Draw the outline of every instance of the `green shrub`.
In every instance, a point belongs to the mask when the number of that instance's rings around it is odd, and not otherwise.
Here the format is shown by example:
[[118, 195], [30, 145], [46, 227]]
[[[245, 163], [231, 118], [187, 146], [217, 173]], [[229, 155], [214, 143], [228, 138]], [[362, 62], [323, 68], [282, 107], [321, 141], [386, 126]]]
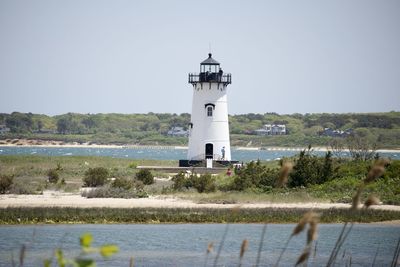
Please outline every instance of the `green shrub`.
[[137, 190], [141, 190], [145, 187], [144, 186], [143, 182], [137, 180], [125, 178], [116, 178], [111, 184], [112, 187], [117, 188], [122, 188], [126, 190], [133, 188]]
[[149, 185], [154, 183], [154, 178], [152, 174], [149, 170], [145, 169], [141, 169], [140, 171], [136, 173], [136, 179], [142, 182], [146, 185]]
[[371, 162], [361, 161], [353, 161], [349, 160], [343, 161], [342, 159], [342, 163], [336, 168], [336, 173], [334, 174], [335, 178], [350, 177], [354, 177], [360, 179], [366, 178], [365, 177], [369, 170], [371, 166]]
[[394, 160], [396, 161], [392, 161], [386, 169], [384, 176], [385, 177], [396, 178], [400, 178], [400, 160]]
[[36, 185], [29, 183], [24, 182], [26, 181], [16, 180], [12, 185], [9, 190], [9, 193], [14, 194], [38, 194], [38, 191], [42, 189], [41, 187]]
[[175, 175], [171, 180], [175, 183], [171, 186], [175, 190], [181, 190], [185, 188], [188, 189], [193, 187], [194, 188], [200, 193], [205, 193], [212, 192], [216, 191], [217, 188], [216, 183], [216, 179], [210, 174], [204, 174], [199, 176], [195, 173], [193, 173], [188, 177], [186, 177], [184, 173], [180, 172], [179, 174]]
[[90, 168], [85, 172], [83, 180], [84, 184], [84, 186], [94, 187], [101, 186], [105, 184], [109, 175], [109, 171], [103, 167], [98, 167], [94, 168]]
[[59, 178], [59, 171], [58, 173], [57, 169], [52, 169], [48, 170], [47, 174], [48, 180], [51, 184], [52, 183], [56, 184], [58, 182]]
[[109, 185], [106, 185], [92, 189], [91, 190], [83, 191], [81, 195], [84, 197], [89, 198], [123, 198], [127, 199], [132, 198], [144, 198], [148, 197], [148, 194], [144, 191], [142, 189], [138, 189], [134, 188], [127, 189], [120, 187], [114, 187]]
[[112, 187], [117, 188], [129, 189], [132, 188], [133, 184], [133, 182], [125, 178], [116, 178], [111, 184]]
[[323, 159], [312, 154], [311, 146], [306, 150], [301, 151], [298, 157], [295, 161], [295, 164], [293, 170], [290, 175], [289, 184], [290, 187], [294, 187], [307, 186], [315, 184], [322, 184], [332, 179], [334, 171], [333, 164], [332, 155], [330, 151], [328, 151]]
[[12, 175], [6, 175], [2, 174], [4, 175], [0, 175], [0, 192], [1, 194], [5, 194], [11, 187], [13, 183], [14, 176]]
[[353, 195], [354, 195], [361, 182], [361, 180], [352, 176], [348, 177], [338, 178], [319, 185], [313, 185], [307, 190], [315, 197], [326, 199], [330, 199], [331, 201], [336, 202], [351, 203]]
[[373, 194], [378, 196], [381, 201], [385, 204], [398, 205], [400, 204], [400, 177], [391, 178], [385, 177], [381, 177], [375, 182], [367, 186], [364, 191], [365, 191], [365, 195]]
[[137, 167], [137, 163], [136, 162], [132, 162], [127, 166], [132, 169], [136, 169]]
[[56, 171], [63, 171], [64, 169], [61, 165], [61, 163], [57, 163]]
[[271, 169], [261, 164], [260, 160], [256, 162], [252, 161], [244, 166], [240, 169], [235, 170], [235, 175], [232, 182], [231, 189], [241, 191], [251, 188], [269, 188], [275, 186], [279, 173], [279, 169]]
[[183, 189], [184, 188], [189, 188], [190, 186], [189, 178], [188, 180], [185, 176], [185, 173], [181, 172], [172, 177], [173, 184], [172, 187], [174, 190], [178, 190], [178, 191]]
[[191, 177], [193, 180], [193, 187], [200, 193], [207, 193], [216, 191], [216, 185], [215, 178], [210, 174], [204, 174], [198, 177], [197, 176], [197, 175]]

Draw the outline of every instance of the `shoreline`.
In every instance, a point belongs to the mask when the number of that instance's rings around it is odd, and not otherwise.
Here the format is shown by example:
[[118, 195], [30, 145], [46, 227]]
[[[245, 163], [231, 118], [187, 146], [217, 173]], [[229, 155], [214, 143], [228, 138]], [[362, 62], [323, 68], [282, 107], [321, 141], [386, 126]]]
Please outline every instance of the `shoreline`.
[[321, 214], [321, 223], [342, 223], [346, 221], [353, 221], [357, 223], [371, 223], [400, 226], [400, 206], [388, 205], [377, 205], [368, 209], [360, 208], [355, 212], [350, 209], [351, 204], [337, 203], [309, 202], [300, 203], [281, 203], [261, 202], [228, 204], [214, 203], [200, 203], [168, 195], [155, 195], [145, 198], [124, 199], [120, 198], [86, 198], [76, 193], [66, 193], [50, 190], [52, 191], [44, 191], [43, 195], [16, 195], [12, 194], [0, 195], [0, 226], [8, 225], [39, 224], [67, 224], [100, 223], [104, 224], [127, 223], [149, 224], [170, 223], [176, 224], [187, 223], [275, 223], [283, 224], [297, 223], [304, 213], [311, 210]]
[[58, 206], [51, 205], [47, 206], [21, 207], [0, 207], [0, 227], [7, 225], [52, 224], [146, 224], [228, 224], [256, 224], [285, 224], [298, 223], [299, 219], [307, 212], [312, 210], [320, 215], [320, 224], [341, 224], [345, 222], [353, 222], [357, 224], [370, 224], [391, 225], [396, 227], [400, 226], [400, 210], [374, 209], [359, 209], [355, 212], [347, 208], [323, 207], [319, 206], [313, 207], [296, 207], [288, 206], [284, 207], [278, 206], [255, 206], [251, 208], [244, 205], [229, 205], [217, 204], [218, 208], [207, 205], [202, 205], [198, 207], [146, 207], [82, 207]]
[[[91, 208], [148, 208], [183, 209], [187, 208], [192, 209], [204, 208], [213, 209], [233, 209], [237, 208], [246, 209], [258, 209], [262, 208], [285, 209], [321, 209], [325, 210], [334, 208], [337, 209], [349, 209], [352, 204], [340, 203], [308, 202], [288, 203], [262, 202], [225, 204], [219, 203], [197, 203], [193, 201], [180, 198], [168, 195], [155, 195], [148, 198], [133, 198], [129, 199], [119, 198], [86, 198], [76, 193], [64, 193], [56, 191], [44, 191], [43, 195], [22, 195], [8, 194], [0, 195], [0, 208], [25, 208], [48, 207]], [[392, 205], [377, 205], [370, 208], [376, 210], [400, 211], [400, 206]]]
[[[0, 147], [40, 147], [49, 148], [53, 147], [60, 148], [64, 147], [69, 148], [98, 148], [133, 149], [149, 148], [150, 149], [180, 149], [184, 150], [189, 148], [187, 146], [151, 145], [128, 145], [130, 144], [122, 145], [104, 144], [86, 143], [55, 141], [29, 140], [27, 139], [9, 139], [4, 141], [0, 140]], [[281, 147], [277, 146], [259, 147], [246, 147], [240, 146], [236, 147], [232, 146], [233, 149], [243, 151], [263, 151], [261, 150], [270, 151], [301, 151], [308, 148], [306, 147]], [[377, 149], [376, 152], [385, 153], [400, 153], [400, 148], [398, 149]], [[313, 150], [315, 151], [326, 152], [330, 149], [327, 147], [314, 147]]]

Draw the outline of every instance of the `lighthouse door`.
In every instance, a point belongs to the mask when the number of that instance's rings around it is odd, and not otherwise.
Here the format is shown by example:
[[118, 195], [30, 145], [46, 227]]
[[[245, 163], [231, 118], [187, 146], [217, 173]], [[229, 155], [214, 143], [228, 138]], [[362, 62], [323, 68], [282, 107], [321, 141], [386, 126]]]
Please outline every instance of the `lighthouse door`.
[[208, 159], [213, 159], [213, 144], [209, 143], [208, 142], [205, 146], [205, 158]]

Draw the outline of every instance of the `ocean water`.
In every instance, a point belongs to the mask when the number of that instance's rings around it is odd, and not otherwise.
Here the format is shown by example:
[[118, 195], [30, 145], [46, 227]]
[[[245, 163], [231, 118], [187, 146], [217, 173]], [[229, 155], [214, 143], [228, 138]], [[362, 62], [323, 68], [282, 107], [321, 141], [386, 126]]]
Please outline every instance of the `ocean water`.
[[[0, 155], [33, 155], [68, 156], [105, 156], [119, 158], [142, 159], [167, 160], [173, 160], [186, 159], [187, 155], [187, 149], [176, 149], [172, 147], [133, 147], [109, 148], [75, 147], [40, 147], [16, 146], [14, 147], [0, 146]], [[300, 151], [296, 150], [240, 150], [233, 148], [231, 152], [232, 156], [232, 160], [235, 160], [247, 162], [253, 160], [274, 160], [295, 155]], [[393, 159], [400, 159], [400, 152], [394, 153], [380, 153], [381, 156], [385, 157], [389, 157]], [[318, 155], [323, 156], [326, 152], [317, 151], [313, 152]], [[343, 153], [343, 157], [349, 157], [348, 153]]]
[[[133, 257], [135, 266], [213, 266], [216, 254], [227, 226], [223, 224], [168, 224], [146, 225], [129, 224], [113, 225], [96, 225], [86, 224], [82, 225], [40, 225], [18, 226], [0, 226], [0, 266], [12, 266], [12, 254], [17, 263], [22, 244], [26, 244], [25, 262], [24, 266], [43, 266], [43, 259], [52, 257], [55, 248], [61, 248], [69, 258], [79, 255], [79, 235], [89, 231], [94, 237], [94, 246], [112, 243], [119, 246], [120, 252], [116, 254], [106, 261], [97, 256], [98, 266], [129, 266], [130, 257]], [[345, 266], [351, 259], [351, 266], [371, 266], [377, 252], [375, 266], [389, 266], [392, 260], [397, 243], [400, 236], [400, 227], [393, 225], [365, 224], [355, 224], [337, 257], [337, 266]], [[249, 247], [243, 258], [243, 266], [254, 266], [259, 246], [263, 224], [231, 224], [228, 229], [218, 262], [218, 266], [238, 266], [241, 243], [246, 238], [249, 242]], [[291, 224], [273, 224], [267, 226], [261, 257], [261, 266], [273, 266], [293, 229], [295, 225]], [[325, 266], [337, 238], [342, 228], [342, 224], [321, 224], [319, 228], [319, 234], [318, 241], [313, 246], [308, 266]], [[282, 259], [280, 266], [293, 266], [302, 252], [305, 244], [306, 236], [302, 233], [292, 239]], [[206, 254], [207, 244], [214, 242], [214, 251], [207, 259]]]

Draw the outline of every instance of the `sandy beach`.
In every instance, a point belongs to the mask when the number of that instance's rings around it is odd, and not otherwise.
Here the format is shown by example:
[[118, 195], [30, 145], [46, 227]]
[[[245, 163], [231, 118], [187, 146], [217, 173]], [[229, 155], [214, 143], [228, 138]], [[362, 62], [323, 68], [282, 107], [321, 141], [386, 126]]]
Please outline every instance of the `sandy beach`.
[[[232, 208], [239, 207], [247, 209], [256, 208], [278, 208], [301, 209], [305, 208], [310, 209], [348, 208], [350, 208], [350, 204], [338, 203], [319, 203], [315, 202], [303, 203], [253, 203], [231, 204], [219, 204], [209, 203], [201, 204], [191, 201], [169, 196], [151, 196], [148, 198], [133, 199], [111, 198], [84, 198], [78, 194], [66, 193], [55, 191], [44, 191], [43, 195], [17, 195], [9, 194], [0, 196], [0, 208], [15, 207], [72, 207], [89, 208], [98, 207], [121, 208], [216, 208]], [[391, 210], [400, 211], [400, 206], [388, 205], [373, 206], [374, 209]]]

